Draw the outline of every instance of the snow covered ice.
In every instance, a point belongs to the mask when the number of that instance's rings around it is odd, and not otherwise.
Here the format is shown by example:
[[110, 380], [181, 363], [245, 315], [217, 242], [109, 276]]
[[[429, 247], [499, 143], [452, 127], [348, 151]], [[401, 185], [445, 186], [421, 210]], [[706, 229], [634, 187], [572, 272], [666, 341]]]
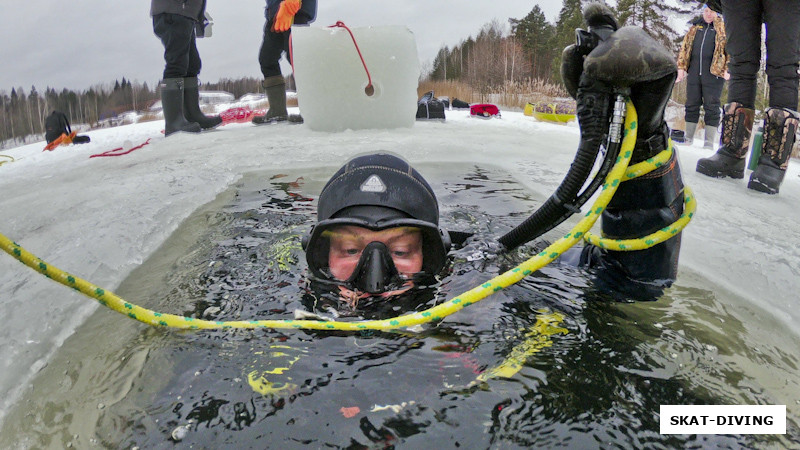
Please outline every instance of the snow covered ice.
[[[345, 28], [316, 28], [298, 26], [293, 28], [292, 43], [298, 101], [305, 123], [314, 131], [336, 131], [380, 128], [384, 129], [414, 126], [416, 108], [418, 79], [420, 74], [416, 43], [410, 29], [400, 26], [366, 27], [351, 29], [358, 48]], [[369, 73], [374, 91], [369, 95], [365, 91], [368, 85], [368, 78], [364, 63]], [[363, 65], [359, 54], [359, 49], [364, 60]]]
[[[329, 166], [332, 172], [354, 154], [380, 150], [396, 152], [414, 163], [447, 165], [452, 162], [501, 167], [543, 197], [552, 193], [565, 175], [577, 147], [579, 132], [576, 123], [565, 126], [538, 122], [516, 111], [503, 111], [502, 119], [476, 120], [463, 111], [448, 111], [448, 122], [417, 122], [410, 128], [361, 130], [333, 133], [313, 131], [309, 125], [256, 127], [249, 124], [234, 124], [197, 135], [177, 134], [166, 139], [159, 133], [164, 122], [158, 121], [87, 132], [93, 142], [42, 152], [42, 142], [0, 152], [17, 160], [0, 166], [0, 231], [45, 261], [112, 291], [139, 265], [197, 208], [209, 202], [248, 171]], [[702, 277], [705, 289], [726, 289], [745, 300], [755, 317], [768, 317], [796, 333], [800, 312], [797, 296], [800, 286], [800, 161], [792, 161], [779, 195], [769, 196], [746, 189], [746, 180], [711, 179], [694, 172], [697, 159], [711, 154], [700, 144], [678, 148], [685, 182], [695, 190], [699, 211], [684, 233], [678, 284], [689, 274]], [[0, 315], [4, 320], [0, 335], [0, 419], [62, 343], [99, 305], [94, 301], [36, 273], [5, 254], [0, 254]], [[89, 159], [90, 155], [120, 147], [128, 140], [135, 147], [151, 137], [151, 143], [125, 156]], [[98, 342], [113, 340], [115, 336], [98, 337]], [[405, 101], [415, 108], [416, 97]]]

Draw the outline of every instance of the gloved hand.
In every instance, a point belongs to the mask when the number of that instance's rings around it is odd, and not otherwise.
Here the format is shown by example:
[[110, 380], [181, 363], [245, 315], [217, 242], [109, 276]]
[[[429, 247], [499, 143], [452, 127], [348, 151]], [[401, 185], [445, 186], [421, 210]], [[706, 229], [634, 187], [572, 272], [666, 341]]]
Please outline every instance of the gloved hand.
[[585, 7], [584, 16], [590, 31], [583, 32], [585, 45], [571, 45], [564, 50], [561, 70], [567, 90], [578, 102], [579, 111], [582, 103], [587, 104], [595, 101], [593, 93], [608, 91], [610, 87], [630, 90], [630, 97], [637, 111], [639, 121], [637, 135], [637, 144], [631, 164], [648, 158], [659, 152], [646, 142], [657, 134], [666, 142], [668, 134], [663, 116], [677, 73], [677, 65], [671, 52], [638, 27], [626, 27], [618, 29], [611, 11], [603, 4], [595, 3]]
[[283, 0], [281, 3], [273, 21], [272, 31], [277, 32], [283, 32], [289, 30], [293, 23], [295, 14], [298, 12], [301, 6], [301, 0]]

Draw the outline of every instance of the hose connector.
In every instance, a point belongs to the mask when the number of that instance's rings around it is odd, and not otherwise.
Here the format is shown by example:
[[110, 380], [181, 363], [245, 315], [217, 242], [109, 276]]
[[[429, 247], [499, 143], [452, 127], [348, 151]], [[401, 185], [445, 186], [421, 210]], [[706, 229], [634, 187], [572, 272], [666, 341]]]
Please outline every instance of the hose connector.
[[621, 94], [617, 94], [613, 109], [613, 111], [609, 128], [609, 140], [611, 143], [618, 144], [621, 142], [623, 125], [624, 125], [626, 107], [625, 102], [625, 97]]

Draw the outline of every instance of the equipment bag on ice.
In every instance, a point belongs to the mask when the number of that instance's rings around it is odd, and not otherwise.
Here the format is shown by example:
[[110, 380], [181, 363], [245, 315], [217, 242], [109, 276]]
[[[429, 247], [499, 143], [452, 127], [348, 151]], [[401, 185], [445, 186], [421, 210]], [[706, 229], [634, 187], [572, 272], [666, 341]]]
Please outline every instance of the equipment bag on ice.
[[416, 116], [417, 119], [434, 119], [445, 120], [445, 108], [444, 103], [435, 97], [433, 91], [429, 91], [420, 98], [418, 105]]
[[46, 140], [48, 144], [53, 142], [63, 134], [71, 134], [71, 128], [66, 115], [59, 111], [54, 110], [51, 114], [47, 116], [45, 120]]
[[55, 110], [45, 118], [45, 137], [48, 144], [53, 144], [52, 148], [60, 144], [55, 144], [53, 143], [63, 136], [71, 138], [69, 139], [62, 138], [63, 143], [67, 144], [68, 143], [78, 144], [91, 142], [89, 136], [84, 136], [73, 134], [67, 115], [62, 112]]

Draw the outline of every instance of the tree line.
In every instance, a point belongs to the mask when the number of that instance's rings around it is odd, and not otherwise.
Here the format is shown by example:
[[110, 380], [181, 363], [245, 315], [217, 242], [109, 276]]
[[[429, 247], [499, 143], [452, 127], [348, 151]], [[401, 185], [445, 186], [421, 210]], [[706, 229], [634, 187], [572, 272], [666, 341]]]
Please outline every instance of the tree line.
[[124, 78], [111, 84], [104, 85], [100, 84], [83, 91], [76, 91], [64, 88], [60, 91], [47, 87], [41, 94], [34, 85], [27, 94], [23, 87], [12, 88], [10, 92], [0, 91], [0, 142], [12, 141], [12, 143], [30, 135], [38, 136], [44, 133], [44, 119], [54, 110], [65, 112], [73, 124], [87, 124], [97, 127], [103, 120], [111, 118], [125, 111], [147, 109], [157, 97], [158, 93], [150, 89], [147, 83], [134, 83]]
[[[434, 81], [465, 81], [483, 93], [510, 83], [538, 80], [547, 83], [560, 84], [561, 53], [565, 47], [575, 42], [575, 29], [585, 27], [581, 10], [588, 0], [563, 0], [563, 4], [555, 23], [549, 22], [538, 4], [523, 18], [509, 18], [510, 32], [506, 34], [504, 25], [497, 21], [486, 24], [475, 37], [470, 37], [451, 48], [444, 46], [438, 51], [427, 78]], [[668, 48], [677, 51], [685, 30], [675, 30], [670, 23], [684, 23], [698, 12], [700, 3], [695, 0], [675, 0], [674, 5], [668, 5], [662, 0], [618, 0], [615, 12], [620, 26], [633, 25], [641, 27], [649, 34]]]
[[[82, 91], [63, 88], [60, 92], [48, 86], [42, 93], [33, 85], [27, 93], [23, 87], [12, 88], [10, 92], [0, 90], [0, 145], [5, 146], [15, 146], [24, 142], [26, 137], [40, 139], [44, 133], [44, 120], [54, 110], [65, 112], [72, 124], [84, 124], [92, 128], [100, 127], [121, 114], [130, 111], [146, 111], [161, 97], [155, 82], [153, 89], [146, 83], [133, 82], [124, 78], [111, 83], [99, 84]], [[202, 90], [221, 90], [232, 93], [237, 97], [252, 92], [261, 92], [260, 79], [250, 77], [235, 80], [223, 79], [213, 83], [203, 83]]]

